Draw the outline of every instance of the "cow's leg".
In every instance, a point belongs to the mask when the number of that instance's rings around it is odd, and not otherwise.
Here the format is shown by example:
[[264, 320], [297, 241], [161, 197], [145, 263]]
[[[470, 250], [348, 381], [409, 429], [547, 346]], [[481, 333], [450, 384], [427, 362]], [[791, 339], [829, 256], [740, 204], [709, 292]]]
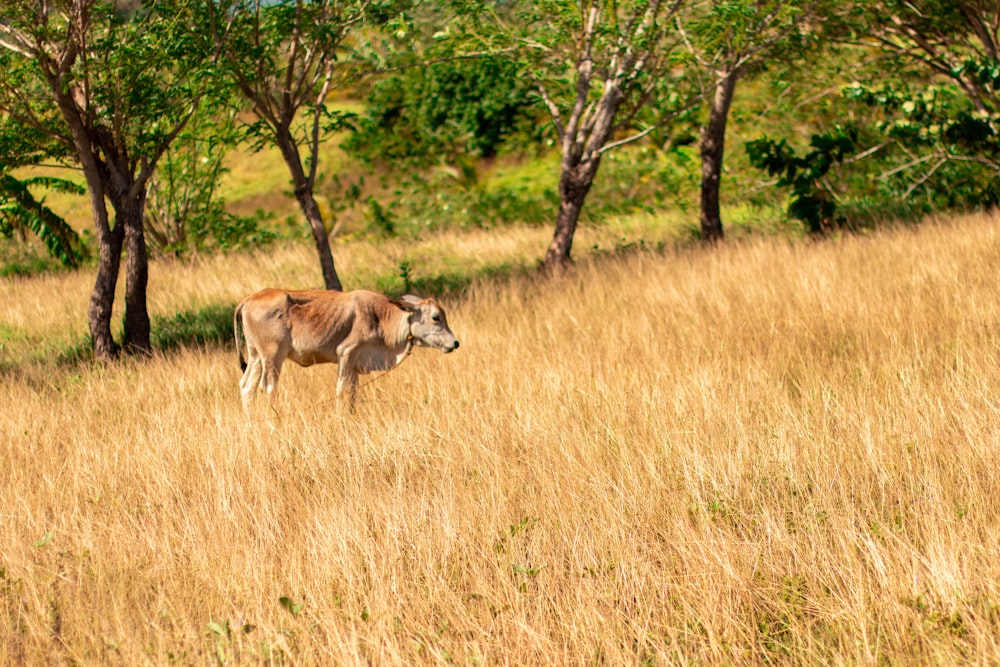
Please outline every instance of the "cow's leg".
[[276, 392], [282, 364], [282, 359], [275, 359], [266, 368], [261, 380], [261, 385], [268, 398], [269, 404], [273, 405], [274, 397]]
[[355, 406], [355, 400], [358, 384], [358, 375], [357, 370], [353, 362], [352, 355], [348, 353], [341, 355], [338, 368], [337, 396], [346, 398], [346, 401], [349, 412], [353, 413]]
[[282, 365], [287, 356], [287, 347], [281, 343], [262, 346], [260, 354], [262, 372], [259, 377], [259, 389], [266, 395], [269, 408], [275, 411], [274, 402]]
[[252, 415], [252, 406], [262, 371], [259, 360], [248, 363], [240, 382], [240, 389], [243, 407], [245, 412], [248, 417]]
[[240, 381], [240, 389], [243, 407], [247, 417], [251, 417], [253, 400], [258, 386], [261, 381], [263, 373], [263, 361], [260, 356], [254, 348], [250, 346], [247, 363], [246, 367]]

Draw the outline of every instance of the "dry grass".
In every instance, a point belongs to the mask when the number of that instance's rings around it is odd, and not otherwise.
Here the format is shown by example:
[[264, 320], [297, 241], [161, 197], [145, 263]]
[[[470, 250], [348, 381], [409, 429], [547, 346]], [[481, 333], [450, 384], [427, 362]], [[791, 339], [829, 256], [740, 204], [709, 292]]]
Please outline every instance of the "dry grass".
[[[333, 402], [333, 368], [287, 369], [275, 427], [244, 423], [237, 394], [238, 371], [232, 350], [195, 351], [74, 373], [38, 366], [11, 373], [0, 389], [0, 663], [7, 664], [270, 664], [574, 664], [785, 663], [830, 664], [997, 663], [1000, 659], [1000, 389], [1000, 219], [976, 217], [869, 237], [811, 244], [758, 239], [705, 251], [643, 253], [586, 262], [558, 281], [475, 282], [448, 310], [463, 349], [447, 357], [424, 349], [361, 392], [358, 414], [345, 417]], [[311, 264], [305, 248], [280, 251], [259, 270], [245, 257], [158, 268], [154, 310], [234, 298]], [[41, 339], [72, 327], [90, 279], [67, 277], [3, 284], [5, 329]]]

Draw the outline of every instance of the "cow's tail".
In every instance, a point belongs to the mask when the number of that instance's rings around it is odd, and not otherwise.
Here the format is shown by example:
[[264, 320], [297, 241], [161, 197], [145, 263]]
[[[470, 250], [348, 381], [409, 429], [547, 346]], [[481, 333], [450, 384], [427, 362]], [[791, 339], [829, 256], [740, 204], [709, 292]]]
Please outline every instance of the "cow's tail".
[[247, 362], [244, 354], [245, 346], [245, 337], [243, 334], [242, 321], [241, 314], [245, 303], [242, 302], [236, 306], [234, 313], [234, 335], [239, 364], [240, 364], [241, 370], [245, 371], [247, 367]]

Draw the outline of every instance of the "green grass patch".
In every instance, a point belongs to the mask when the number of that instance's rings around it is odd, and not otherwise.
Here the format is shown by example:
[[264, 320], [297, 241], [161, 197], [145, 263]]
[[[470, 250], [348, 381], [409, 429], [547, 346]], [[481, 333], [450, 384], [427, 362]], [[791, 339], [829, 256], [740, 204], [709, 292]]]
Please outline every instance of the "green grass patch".
[[184, 311], [168, 316], [153, 316], [152, 321], [151, 342], [154, 348], [160, 351], [170, 351], [178, 348], [227, 344], [233, 341], [233, 316], [235, 304], [213, 304], [200, 309]]

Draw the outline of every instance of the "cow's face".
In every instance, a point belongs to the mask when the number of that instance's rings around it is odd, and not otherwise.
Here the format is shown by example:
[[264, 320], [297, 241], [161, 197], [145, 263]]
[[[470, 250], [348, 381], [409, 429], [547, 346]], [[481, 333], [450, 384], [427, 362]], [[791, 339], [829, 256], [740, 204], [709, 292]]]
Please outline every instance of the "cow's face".
[[396, 302], [400, 307], [409, 312], [410, 331], [414, 344], [439, 349], [446, 353], [456, 350], [459, 346], [459, 342], [448, 326], [444, 310], [434, 299], [421, 299], [412, 295], [406, 295]]

